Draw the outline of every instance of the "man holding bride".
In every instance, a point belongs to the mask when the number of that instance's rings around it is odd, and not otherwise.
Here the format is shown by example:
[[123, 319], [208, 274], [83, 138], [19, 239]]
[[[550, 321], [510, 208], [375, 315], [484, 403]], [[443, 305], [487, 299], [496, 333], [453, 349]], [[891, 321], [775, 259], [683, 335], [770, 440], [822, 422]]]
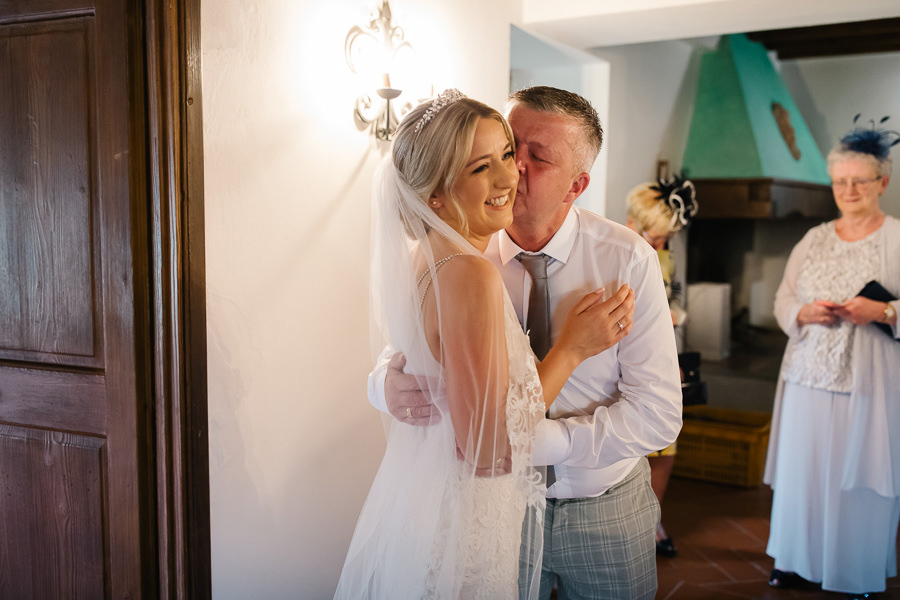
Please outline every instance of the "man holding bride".
[[[483, 257], [497, 268], [511, 303], [510, 309], [527, 333], [535, 354], [549, 419], [536, 419], [529, 430], [529, 469], [538, 470], [546, 464], [546, 504], [526, 500], [519, 564], [520, 597], [548, 598], [555, 582], [561, 598], [652, 599], [656, 593], [655, 535], [660, 509], [651, 488], [646, 455], [675, 441], [681, 426], [681, 391], [674, 334], [656, 252], [631, 230], [573, 205], [590, 182], [589, 172], [602, 143], [602, 131], [595, 111], [583, 97], [556, 88], [534, 87], [512, 94], [506, 109], [515, 144], [515, 169], [518, 173], [511, 223], [483, 238]], [[392, 346], [405, 352], [383, 362], [370, 377], [370, 399], [375, 406], [392, 414], [406, 435], [422, 437], [446, 420], [459, 421], [452, 407], [445, 408], [446, 392], [433, 386], [426, 367], [411, 360], [404, 348], [392, 342]], [[589, 315], [598, 332], [589, 351], [572, 353], [573, 333], [589, 327], [576, 319]], [[458, 247], [440, 247], [426, 264], [423, 278], [435, 281], [439, 261], [453, 265]], [[442, 506], [446, 500], [418, 493], [405, 510], [426, 511]], [[478, 422], [493, 432], [479, 437], [480, 448], [497, 447], [498, 411], [491, 420]], [[460, 445], [472, 437], [456, 433], [457, 462], [478, 462], [480, 454]], [[573, 370], [552, 367], [562, 356], [579, 357]], [[432, 354], [448, 359], [452, 347], [435, 343]], [[514, 435], [504, 444], [512, 448], [512, 473], [516, 473]], [[502, 451], [489, 454], [498, 466], [506, 465]], [[602, 340], [605, 328], [619, 331], [611, 340]], [[442, 294], [451, 293], [452, 275], [448, 273]], [[505, 364], [522, 361], [507, 351]], [[448, 382], [452, 359], [442, 363]], [[447, 197], [437, 194], [433, 198], [443, 204]], [[505, 389], [512, 390], [513, 380], [508, 377]], [[487, 329], [487, 340], [499, 337]], [[553, 383], [565, 372], [565, 383]], [[603, 299], [590, 297], [603, 289]]]

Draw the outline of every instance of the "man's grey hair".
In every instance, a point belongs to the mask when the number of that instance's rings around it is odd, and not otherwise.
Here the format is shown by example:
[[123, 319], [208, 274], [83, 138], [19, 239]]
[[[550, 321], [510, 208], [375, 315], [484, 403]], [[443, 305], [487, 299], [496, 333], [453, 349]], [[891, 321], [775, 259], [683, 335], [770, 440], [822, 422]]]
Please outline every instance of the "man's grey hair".
[[589, 172], [601, 148], [603, 139], [603, 131], [597, 112], [588, 100], [577, 94], [569, 91], [547, 86], [534, 86], [517, 91], [509, 96], [506, 106], [507, 117], [515, 106], [522, 106], [538, 112], [555, 114], [574, 119], [581, 133], [580, 139], [574, 142], [578, 172]]

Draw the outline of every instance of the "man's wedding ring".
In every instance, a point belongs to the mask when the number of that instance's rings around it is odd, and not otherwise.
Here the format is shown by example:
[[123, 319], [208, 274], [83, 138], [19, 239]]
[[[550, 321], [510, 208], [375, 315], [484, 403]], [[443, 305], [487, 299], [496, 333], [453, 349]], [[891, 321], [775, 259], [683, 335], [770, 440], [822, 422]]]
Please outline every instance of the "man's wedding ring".
[[620, 330], [624, 329], [624, 325], [619, 321], [617, 321], [617, 324]]
[[407, 418], [412, 418], [411, 408], [410, 407], [406, 407], [406, 414]]

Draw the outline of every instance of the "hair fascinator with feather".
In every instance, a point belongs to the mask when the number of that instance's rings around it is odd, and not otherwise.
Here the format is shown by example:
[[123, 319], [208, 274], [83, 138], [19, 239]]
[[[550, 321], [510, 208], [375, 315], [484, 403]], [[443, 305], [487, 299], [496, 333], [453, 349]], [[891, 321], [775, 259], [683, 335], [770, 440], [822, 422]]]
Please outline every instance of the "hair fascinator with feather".
[[670, 225], [670, 230], [676, 230], [688, 225], [698, 210], [695, 187], [692, 182], [677, 174], [667, 179], [658, 179], [656, 185], [650, 187], [650, 189], [658, 192], [657, 198], [665, 202], [674, 213]]
[[853, 120], [854, 128], [840, 139], [841, 150], [871, 155], [883, 162], [889, 156], [891, 147], [900, 143], [900, 132], [884, 129], [879, 127], [888, 120], [888, 116], [883, 117], [876, 125], [873, 119], [869, 121], [869, 127], [862, 127], [856, 126], [861, 114], [857, 114]]

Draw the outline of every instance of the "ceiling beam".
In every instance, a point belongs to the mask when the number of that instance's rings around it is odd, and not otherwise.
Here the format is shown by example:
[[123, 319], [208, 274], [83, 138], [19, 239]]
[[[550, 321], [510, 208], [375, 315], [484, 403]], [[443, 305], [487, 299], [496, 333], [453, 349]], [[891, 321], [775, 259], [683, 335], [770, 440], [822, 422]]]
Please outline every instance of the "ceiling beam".
[[818, 26], [751, 32], [747, 34], [750, 39], [762, 43], [768, 50], [777, 52], [779, 59], [793, 59], [871, 53], [900, 52], [900, 18], [883, 19]]

